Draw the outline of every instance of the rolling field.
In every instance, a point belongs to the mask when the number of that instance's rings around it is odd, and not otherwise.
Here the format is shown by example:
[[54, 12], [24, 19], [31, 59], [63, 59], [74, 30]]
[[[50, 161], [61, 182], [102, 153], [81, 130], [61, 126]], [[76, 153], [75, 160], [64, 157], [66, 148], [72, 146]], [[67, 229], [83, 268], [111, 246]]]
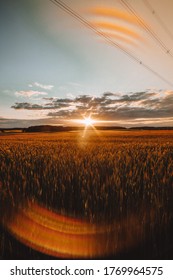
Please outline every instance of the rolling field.
[[[0, 258], [43, 258], [42, 253], [53, 257], [80, 258], [133, 258], [164, 259], [173, 258], [173, 131], [94, 131], [87, 131], [84, 138], [83, 132], [38, 133], [0, 134], [0, 217], [1, 221]], [[33, 233], [27, 237], [24, 228], [30, 229]], [[20, 253], [16, 254], [16, 249], [25, 246]], [[50, 240], [44, 247], [43, 244], [49, 235]], [[72, 241], [74, 246], [70, 248], [69, 237]], [[80, 251], [77, 244], [81, 240]], [[51, 241], [51, 236], [54, 236], [54, 242]], [[57, 243], [60, 239], [62, 246]]]

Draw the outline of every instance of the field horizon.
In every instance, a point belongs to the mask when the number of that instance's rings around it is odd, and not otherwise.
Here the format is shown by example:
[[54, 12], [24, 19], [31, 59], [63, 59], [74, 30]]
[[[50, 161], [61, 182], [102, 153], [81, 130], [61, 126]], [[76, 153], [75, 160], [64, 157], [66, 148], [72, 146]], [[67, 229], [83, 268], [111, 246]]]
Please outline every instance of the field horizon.
[[[77, 130], [81, 130], [85, 129], [85, 124], [77, 125], [46, 125], [42, 124], [44, 125], [36, 125], [24, 127], [0, 127], [0, 133], [7, 132], [5, 131], [10, 131], [19, 132], [17, 131], [24, 132], [53, 132], [66, 131]], [[101, 130], [173, 130], [173, 126], [132, 126], [134, 127], [129, 126], [125, 127], [127, 126], [109, 125], [88, 125], [87, 128], [87, 130], [94, 130], [92, 129]]]

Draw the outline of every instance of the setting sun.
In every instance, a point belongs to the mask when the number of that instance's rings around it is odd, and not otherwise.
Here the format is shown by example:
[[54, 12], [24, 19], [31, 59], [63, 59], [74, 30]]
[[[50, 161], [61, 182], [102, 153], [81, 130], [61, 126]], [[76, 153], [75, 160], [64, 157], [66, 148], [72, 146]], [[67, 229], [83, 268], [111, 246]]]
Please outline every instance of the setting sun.
[[84, 120], [80, 121], [86, 126], [92, 126], [94, 122], [94, 120], [90, 117], [86, 117], [88, 118], [84, 118]]

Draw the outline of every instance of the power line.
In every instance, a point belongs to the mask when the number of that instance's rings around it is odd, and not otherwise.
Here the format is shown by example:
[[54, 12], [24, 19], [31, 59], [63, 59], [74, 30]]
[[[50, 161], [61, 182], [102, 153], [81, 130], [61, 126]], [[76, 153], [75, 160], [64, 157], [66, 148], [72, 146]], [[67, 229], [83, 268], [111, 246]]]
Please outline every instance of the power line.
[[100, 31], [93, 25], [79, 14], [63, 2], [60, 0], [48, 0], [50, 1], [58, 7], [76, 19], [81, 23], [98, 35], [103, 38], [104, 38], [107, 43], [120, 50], [128, 56], [137, 63], [141, 65], [146, 69], [163, 81], [173, 87], [173, 83], [172, 83], [161, 75], [146, 64], [142, 62], [142, 61], [130, 52], [114, 41], [107, 35], [101, 31]]
[[144, 21], [137, 13], [132, 6], [133, 5], [131, 5], [124, 0], [120, 0], [120, 1], [127, 10], [135, 16], [140, 26], [142, 26], [147, 32], [158, 44], [165, 53], [171, 55], [169, 56], [173, 57], [172, 52], [171, 54], [170, 50], [158, 36]]
[[173, 41], [173, 35], [166, 25], [165, 24], [159, 15], [155, 10], [152, 5], [147, 1], [149, 0], [143, 0], [143, 1], [146, 6], [151, 12], [154, 17], [155, 15], [155, 17], [159, 23], [165, 31], [170, 37]]

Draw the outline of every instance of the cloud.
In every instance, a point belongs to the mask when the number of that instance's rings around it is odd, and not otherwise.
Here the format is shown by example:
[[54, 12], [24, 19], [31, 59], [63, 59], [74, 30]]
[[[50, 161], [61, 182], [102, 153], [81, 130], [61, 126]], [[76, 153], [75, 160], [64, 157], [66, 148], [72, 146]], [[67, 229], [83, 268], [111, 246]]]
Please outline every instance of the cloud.
[[59, 101], [55, 100], [52, 98], [45, 98], [43, 99], [50, 102], [43, 104], [35, 104], [27, 102], [17, 102], [12, 106], [10, 107], [17, 110], [21, 109], [30, 110], [45, 110], [56, 109], [60, 109], [65, 107], [69, 107], [66, 102], [67, 99], [59, 99]]
[[21, 109], [30, 110], [42, 110], [43, 108], [43, 106], [42, 105], [34, 104], [26, 102], [20, 103], [16, 102], [15, 105], [11, 106], [11, 108], [13, 108], [17, 110]]
[[93, 118], [98, 120], [113, 121], [129, 121], [153, 119], [160, 118], [169, 118], [173, 117], [173, 91], [155, 91], [147, 90], [147, 91], [125, 94], [106, 92], [99, 96], [87, 95], [80, 95], [76, 97], [72, 98], [64, 98], [42, 97], [42, 104], [22, 103], [16, 103], [11, 107], [15, 109], [36, 110], [47, 110], [47, 117], [56, 117], [64, 119], [79, 119], [83, 116], [88, 116], [86, 115], [92, 114]]
[[46, 90], [50, 90], [55, 86], [51, 85], [44, 85], [40, 83], [36, 82], [35, 82], [32, 84], [27, 85], [30, 87], [35, 87], [33, 86], [38, 87]]
[[43, 100], [53, 101], [55, 98], [51, 97], [43, 97]]
[[16, 91], [15, 94], [17, 96], [25, 97], [29, 97], [29, 98], [33, 96], [46, 95], [48, 94], [45, 92], [43, 92], [30, 90], [28, 91]]

